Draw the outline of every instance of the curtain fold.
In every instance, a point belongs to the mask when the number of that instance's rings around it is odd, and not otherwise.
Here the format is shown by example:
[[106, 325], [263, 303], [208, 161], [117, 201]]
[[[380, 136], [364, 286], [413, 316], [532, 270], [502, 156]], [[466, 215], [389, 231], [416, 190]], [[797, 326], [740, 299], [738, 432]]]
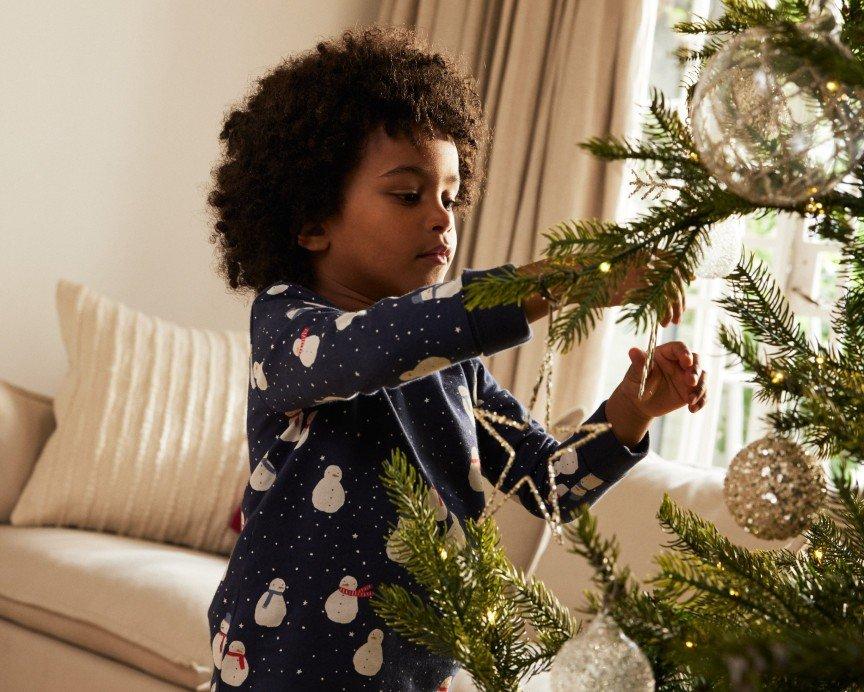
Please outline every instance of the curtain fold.
[[[487, 168], [486, 187], [474, 210], [458, 230], [459, 242], [449, 277], [457, 276], [464, 267], [483, 268], [512, 262], [516, 267], [540, 259], [546, 243], [542, 233], [561, 220], [594, 217], [622, 222], [627, 190], [624, 184], [624, 163], [599, 160], [577, 146], [578, 142], [606, 134], [638, 136], [649, 71], [658, 0], [382, 0], [377, 23], [409, 26], [436, 48], [452, 55], [475, 77], [493, 138], [488, 151], [480, 153], [479, 162]], [[598, 391], [604, 363], [604, 341], [617, 311], [607, 310], [590, 335], [566, 354], [554, 354], [551, 421], [578, 406], [588, 415], [610, 393]], [[535, 338], [523, 345], [486, 358], [487, 366], [499, 382], [527, 406], [539, 372], [549, 321], [543, 318], [531, 324]], [[542, 422], [545, 409], [545, 388], [541, 388], [532, 415]]]

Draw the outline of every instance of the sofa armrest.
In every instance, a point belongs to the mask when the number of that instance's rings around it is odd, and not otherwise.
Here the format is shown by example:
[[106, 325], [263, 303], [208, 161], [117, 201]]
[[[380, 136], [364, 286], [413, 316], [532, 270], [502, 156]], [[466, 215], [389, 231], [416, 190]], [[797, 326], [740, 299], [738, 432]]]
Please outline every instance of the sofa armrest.
[[0, 472], [4, 481], [0, 484], [0, 523], [8, 523], [12, 511], [48, 438], [56, 427], [53, 409], [53, 398], [33, 392], [0, 379]]

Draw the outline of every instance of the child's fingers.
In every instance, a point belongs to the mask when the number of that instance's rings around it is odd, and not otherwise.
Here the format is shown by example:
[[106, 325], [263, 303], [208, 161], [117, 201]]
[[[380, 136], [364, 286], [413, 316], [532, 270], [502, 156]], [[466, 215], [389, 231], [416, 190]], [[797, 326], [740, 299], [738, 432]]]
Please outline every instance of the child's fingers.
[[658, 346], [655, 352], [661, 356], [666, 360], [672, 361], [677, 367], [689, 369], [693, 367], [693, 357], [695, 354], [691, 353], [690, 349], [682, 341], [671, 341]]
[[706, 372], [703, 370], [698, 379], [696, 385], [691, 392], [688, 403], [692, 406], [694, 406], [698, 403], [700, 399], [704, 399], [707, 391], [706, 380]]

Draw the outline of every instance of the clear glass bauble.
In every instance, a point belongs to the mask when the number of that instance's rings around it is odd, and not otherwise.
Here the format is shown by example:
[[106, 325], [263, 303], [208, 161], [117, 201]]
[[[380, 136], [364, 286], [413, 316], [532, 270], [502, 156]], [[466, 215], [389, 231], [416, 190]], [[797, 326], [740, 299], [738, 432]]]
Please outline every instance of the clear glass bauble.
[[[863, 90], [839, 83], [805, 57], [790, 53], [778, 43], [772, 29], [753, 27], [732, 38], [706, 62], [690, 102], [689, 115], [694, 144], [707, 170], [737, 195], [754, 203], [769, 206], [793, 205], [828, 191], [850, 172], [864, 152]], [[850, 51], [835, 38], [833, 14], [827, 11], [797, 26], [808, 37], [817, 38], [849, 60], [855, 60]]]
[[612, 617], [605, 611], [600, 611], [584, 630], [564, 643], [553, 661], [550, 673], [550, 680], [552, 692], [593, 692], [597, 691], [632, 692], [652, 692], [656, 689], [651, 664], [638, 645], [625, 635]]

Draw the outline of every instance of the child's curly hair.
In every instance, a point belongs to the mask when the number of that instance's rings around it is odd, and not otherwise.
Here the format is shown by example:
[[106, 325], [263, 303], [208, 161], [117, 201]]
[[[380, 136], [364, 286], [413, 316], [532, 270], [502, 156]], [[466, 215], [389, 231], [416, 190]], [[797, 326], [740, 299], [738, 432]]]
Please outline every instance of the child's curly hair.
[[219, 136], [227, 150], [212, 173], [215, 185], [206, 198], [216, 216], [210, 239], [219, 249], [218, 273], [226, 279], [232, 290], [252, 289], [257, 294], [280, 279], [309, 286], [313, 278], [310, 252], [297, 243], [297, 232], [307, 223], [320, 223], [342, 209], [344, 188], [349, 174], [359, 164], [367, 136], [382, 124], [390, 137], [403, 134], [416, 144], [420, 135], [433, 136], [433, 132], [452, 137], [458, 151], [461, 188], [456, 199], [460, 216], [466, 215], [484, 183], [476, 161], [492, 136], [482, 117], [482, 106], [473, 78], [462, 73], [450, 57], [431, 51], [412, 29], [377, 25], [346, 29], [338, 40], [319, 42], [315, 48], [287, 59], [257, 82], [257, 88], [241, 108], [230, 111]]

